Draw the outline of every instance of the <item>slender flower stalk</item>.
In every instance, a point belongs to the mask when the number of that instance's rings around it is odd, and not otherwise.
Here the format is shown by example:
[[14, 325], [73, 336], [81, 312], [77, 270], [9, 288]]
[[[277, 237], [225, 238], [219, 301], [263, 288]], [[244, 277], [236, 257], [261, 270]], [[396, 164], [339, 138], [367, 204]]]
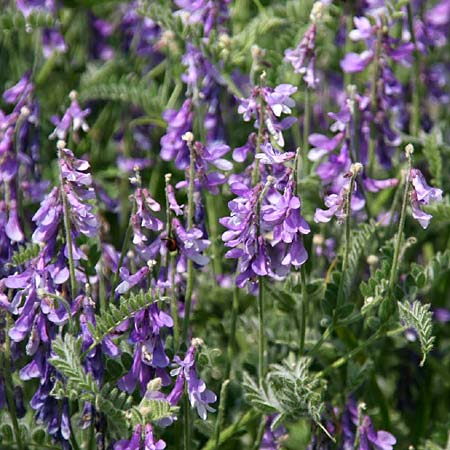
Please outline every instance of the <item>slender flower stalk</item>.
[[358, 174], [362, 171], [363, 167], [361, 163], [353, 163], [350, 169], [350, 182], [349, 187], [346, 198], [345, 209], [345, 244], [343, 257], [342, 270], [342, 275], [339, 286], [337, 301], [337, 306], [341, 305], [343, 301], [342, 294], [343, 296], [343, 286], [344, 278], [346, 273], [348, 262], [348, 257], [350, 249], [351, 213], [351, 204], [352, 194], [354, 190], [355, 184], [355, 180]]
[[[68, 253], [69, 270], [70, 276], [71, 294], [74, 299], [77, 293], [76, 288], [76, 281], [74, 260], [73, 253], [72, 237], [71, 228], [69, 209], [67, 198], [64, 188], [64, 184], [62, 171], [60, 167], [60, 184], [61, 188], [60, 190], [63, 206], [63, 213], [66, 242]], [[66, 146], [65, 142], [60, 140], [57, 144], [58, 150], [59, 152], [63, 150]]]
[[[258, 371], [260, 383], [264, 377], [266, 364], [265, 363], [265, 344], [264, 321], [264, 310], [265, 306], [264, 301], [264, 276], [258, 276], [258, 314], [259, 322], [258, 345], [259, 353], [258, 364]], [[266, 195], [268, 190], [273, 182], [273, 177], [269, 176], [259, 198], [257, 208], [257, 234], [259, 237], [261, 233], [260, 226], [261, 205]]]
[[15, 438], [18, 450], [24, 450], [24, 448], [17, 418], [14, 396], [13, 384], [11, 366], [11, 341], [8, 333], [10, 326], [10, 317], [8, 313], [6, 313], [6, 317], [5, 348], [0, 353], [0, 368], [4, 368], [4, 376], [7, 402], [13, 428]]
[[216, 420], [215, 428], [214, 432], [215, 446], [215, 450], [219, 450], [220, 432], [224, 418], [225, 412], [225, 408], [227, 397], [228, 387], [230, 380], [226, 378], [222, 385], [220, 393], [220, 399], [219, 408]]
[[408, 165], [407, 170], [405, 176], [405, 185], [400, 216], [399, 224], [391, 269], [389, 283], [389, 294], [392, 295], [393, 293], [395, 281], [397, 274], [397, 268], [399, 259], [400, 251], [402, 245], [403, 237], [403, 231], [405, 223], [406, 217], [406, 210], [408, 202], [408, 196], [410, 188], [410, 176], [412, 164], [411, 158], [414, 151], [412, 144], [408, 144], [405, 148], [405, 153], [407, 160]]
[[304, 92], [304, 112], [303, 131], [302, 168], [303, 174], [304, 176], [308, 175], [309, 171], [309, 162], [308, 158], [309, 144], [310, 126], [311, 108], [310, 89], [306, 84]]
[[[187, 132], [182, 138], [187, 141], [190, 153], [189, 177], [188, 194], [188, 205], [187, 228], [189, 231], [194, 225], [194, 199], [195, 177], [195, 153], [193, 143], [194, 138], [192, 132]], [[193, 265], [193, 261], [188, 258], [187, 265], [187, 281], [185, 299], [185, 312], [183, 328], [183, 341], [187, 341], [189, 327], [191, 304], [194, 278]]]
[[417, 137], [420, 129], [420, 54], [417, 47], [416, 33], [414, 27], [411, 3], [407, 2], [407, 7], [408, 28], [411, 35], [411, 41], [414, 46], [413, 55], [412, 85], [412, 99], [410, 125], [410, 132], [412, 136]]
[[214, 274], [216, 277], [222, 273], [222, 268], [219, 248], [218, 245], [218, 229], [217, 225], [218, 221], [217, 216], [216, 201], [210, 193], [206, 193], [206, 207], [208, 218], [209, 230], [209, 234], [211, 239], [212, 259], [212, 263]]
[[373, 70], [371, 88], [370, 100], [372, 119], [370, 125], [370, 131], [368, 149], [368, 170], [369, 176], [373, 174], [375, 159], [376, 132], [375, 117], [377, 109], [377, 90], [380, 68], [380, 61], [382, 42], [382, 36], [383, 30], [381, 26], [377, 32], [376, 39], [375, 58], [373, 64]]
[[[173, 321], [173, 349], [175, 354], [179, 347], [179, 341], [180, 335], [179, 324], [178, 301], [176, 294], [175, 284], [176, 264], [176, 260], [175, 253], [170, 253], [170, 249], [167, 247], [166, 260], [166, 274], [167, 278], [171, 274], [170, 290], [171, 302], [171, 313]], [[165, 175], [165, 181], [166, 187], [165, 191], [166, 195], [166, 233], [167, 239], [172, 239], [172, 215], [169, 196], [169, 189], [171, 177], [171, 173]]]
[[228, 340], [227, 356], [227, 360], [225, 374], [226, 379], [230, 378], [230, 375], [232, 366], [232, 362], [234, 359], [234, 351], [236, 343], [236, 330], [237, 318], [239, 310], [239, 290], [238, 286], [234, 283], [233, 292], [232, 309], [231, 313], [230, 324], [230, 332]]

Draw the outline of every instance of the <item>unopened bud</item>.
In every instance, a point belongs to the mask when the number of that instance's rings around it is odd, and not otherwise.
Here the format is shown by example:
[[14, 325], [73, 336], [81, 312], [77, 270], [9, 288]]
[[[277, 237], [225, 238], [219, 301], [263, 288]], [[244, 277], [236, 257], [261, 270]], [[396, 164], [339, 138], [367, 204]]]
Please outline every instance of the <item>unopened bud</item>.
[[162, 378], [161, 380], [160, 376], [149, 381], [147, 385], [147, 391], [149, 392], [153, 392], [160, 391], [162, 386]]
[[66, 142], [63, 140], [58, 140], [57, 143], [57, 148], [60, 150], [64, 149], [66, 146]]
[[165, 182], [168, 183], [169, 183], [172, 177], [172, 174], [171, 173], [167, 173], [166, 175], [165, 173]]
[[367, 257], [367, 262], [370, 266], [374, 266], [378, 264], [379, 260], [379, 259], [376, 255], [372, 255], [372, 254]]
[[26, 106], [22, 106], [20, 110], [20, 112], [21, 116], [26, 117], [28, 117], [31, 113], [30, 109]]
[[191, 131], [187, 131], [189, 132], [184, 133], [182, 137], [182, 140], [187, 142], [188, 143], [192, 143], [194, 140], [194, 136], [192, 132]]
[[412, 144], [410, 143], [405, 146], [405, 153], [408, 158], [414, 153], [414, 148]]
[[200, 346], [204, 345], [204, 341], [200, 338], [193, 338], [191, 341], [191, 345], [195, 347], [195, 348], [199, 348]]
[[313, 24], [316, 24], [322, 19], [324, 11], [324, 4], [320, 1], [316, 1], [313, 5], [310, 15], [310, 19]]
[[313, 245], [318, 246], [320, 246], [324, 244], [325, 239], [323, 235], [321, 234], [315, 234], [313, 237]]
[[374, 297], [372, 296], [370, 296], [365, 299], [365, 304], [368, 305], [369, 305], [374, 301]]
[[69, 99], [72, 101], [76, 99], [78, 94], [77, 95], [77, 91], [73, 90], [69, 93]]
[[157, 264], [157, 261], [153, 259], [149, 260], [148, 259], [147, 264], [148, 268], [151, 269]]
[[350, 168], [350, 172], [352, 176], [356, 176], [357, 175], [363, 170], [363, 165], [359, 162], [355, 162], [357, 163], [353, 163]]

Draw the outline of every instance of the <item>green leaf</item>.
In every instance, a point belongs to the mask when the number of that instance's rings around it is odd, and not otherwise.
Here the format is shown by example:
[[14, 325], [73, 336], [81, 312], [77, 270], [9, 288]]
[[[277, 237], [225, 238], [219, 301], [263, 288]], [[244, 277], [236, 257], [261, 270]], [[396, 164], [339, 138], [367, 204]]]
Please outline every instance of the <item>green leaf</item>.
[[422, 359], [420, 363], [420, 367], [424, 365], [427, 355], [432, 349], [435, 338], [432, 334], [432, 313], [430, 310], [430, 304], [423, 304], [417, 300], [412, 303], [408, 302], [403, 303], [399, 302], [398, 303], [401, 324], [407, 327], [412, 328], [417, 332], [419, 338], [422, 354]]

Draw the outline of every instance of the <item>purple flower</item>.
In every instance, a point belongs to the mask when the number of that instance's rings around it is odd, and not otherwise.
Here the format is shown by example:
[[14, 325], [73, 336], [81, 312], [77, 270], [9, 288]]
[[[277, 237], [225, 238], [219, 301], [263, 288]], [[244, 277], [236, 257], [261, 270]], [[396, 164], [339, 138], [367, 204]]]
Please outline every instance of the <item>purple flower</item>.
[[202, 24], [204, 28], [204, 36], [208, 37], [211, 32], [214, 28], [221, 30], [224, 27], [221, 27], [228, 18], [229, 14], [228, 5], [232, 0], [221, 0], [213, 2], [209, 0], [176, 0], [175, 3], [180, 9], [177, 13], [182, 17], [183, 21], [192, 24]]
[[365, 50], [360, 54], [352, 52], [346, 54], [344, 58], [340, 64], [343, 71], [349, 73], [355, 73], [364, 71], [365, 69], [370, 63], [373, 59], [374, 55], [373, 51], [369, 50]]
[[423, 211], [421, 208], [422, 205], [427, 205], [433, 202], [442, 200], [442, 190], [438, 188], [433, 188], [429, 186], [420, 170], [412, 168], [410, 172], [411, 181], [413, 189], [410, 193], [410, 198], [412, 210], [412, 215], [417, 220], [425, 230], [427, 228], [432, 217], [432, 215]]
[[272, 430], [271, 426], [275, 417], [273, 416], [267, 417], [263, 438], [259, 447], [260, 450], [281, 450], [283, 441], [288, 437], [286, 428], [282, 425], [280, 425], [273, 430]]
[[203, 231], [194, 227], [186, 231], [178, 219], [174, 218], [172, 222], [174, 232], [177, 243], [182, 255], [191, 260], [196, 264], [200, 266], [204, 266], [209, 262], [209, 258], [202, 253], [210, 245], [210, 241], [203, 238]]
[[[330, 221], [333, 216], [335, 216], [340, 220], [345, 220], [345, 208], [348, 196], [348, 190], [351, 182], [348, 179], [344, 184], [339, 194], [331, 194], [325, 197], [325, 205], [329, 209], [325, 210], [318, 208], [317, 207], [314, 216], [314, 221], [317, 223], [321, 222], [325, 223]], [[351, 211], [359, 211], [363, 208], [365, 203], [364, 200], [356, 195], [357, 191], [357, 184], [355, 181], [354, 186], [354, 192], [351, 198]]]
[[76, 231], [89, 237], [96, 236], [99, 226], [98, 219], [94, 211], [94, 205], [89, 201], [95, 199], [95, 193], [92, 187], [92, 177], [87, 171], [90, 166], [87, 161], [75, 158], [73, 152], [66, 148], [61, 148], [64, 141], [59, 141], [60, 147], [58, 153], [64, 192], [67, 199], [71, 215], [71, 221]]
[[136, 427], [130, 440], [121, 440], [117, 442], [113, 445], [114, 450], [162, 450], [166, 448], [166, 443], [162, 440], [156, 440], [153, 434], [153, 429], [150, 424], [146, 424], [145, 427], [144, 435], [142, 435], [142, 425], [138, 424]]
[[195, 365], [196, 342], [193, 339], [193, 343], [188, 350], [183, 361], [177, 354], [174, 359], [179, 366], [179, 367], [171, 371], [172, 376], [178, 375], [176, 385], [177, 391], [173, 391], [170, 395], [171, 402], [173, 405], [174, 400], [180, 398], [180, 386], [181, 382], [178, 382], [179, 379], [184, 380], [187, 384], [188, 397], [192, 407], [196, 409], [199, 416], [202, 420], [206, 420], [208, 411], [212, 412], [216, 411], [208, 404], [216, 402], [217, 397], [213, 392], [207, 389], [204, 381], [198, 377]]
[[315, 46], [317, 27], [314, 22], [307, 30], [297, 47], [293, 50], [289, 49], [286, 50], [284, 60], [290, 63], [293, 67], [295, 73], [303, 74], [303, 79], [309, 88], [314, 89], [317, 87], [318, 79], [315, 72]]
[[54, 131], [50, 134], [49, 138], [53, 139], [57, 138], [61, 140], [66, 139], [68, 133], [71, 127], [75, 133], [81, 128], [85, 132], [89, 131], [89, 126], [85, 120], [86, 117], [91, 113], [89, 108], [82, 110], [79, 105], [77, 99], [77, 95], [75, 91], [72, 91], [69, 96], [71, 100], [71, 104], [60, 120], [58, 116], [54, 116], [52, 120], [56, 127]]
[[281, 164], [287, 161], [291, 160], [295, 158], [295, 152], [285, 152], [283, 153], [274, 148], [270, 143], [267, 142], [261, 145], [261, 149], [264, 153], [258, 153], [255, 157], [260, 160], [261, 164]]
[[120, 267], [120, 274], [123, 281], [119, 284], [115, 290], [118, 294], [123, 294], [127, 292], [132, 288], [140, 283], [146, 278], [149, 272], [149, 267], [145, 266], [132, 275], [130, 275], [128, 269], [124, 267]]
[[189, 154], [189, 149], [186, 142], [181, 138], [184, 134], [192, 129], [193, 122], [192, 101], [188, 98], [183, 104], [179, 111], [173, 110], [167, 110], [163, 113], [163, 117], [168, 125], [166, 134], [161, 139], [161, 151], [160, 156], [165, 161], [175, 160], [175, 164], [178, 169], [185, 169], [189, 164], [190, 159]]
[[376, 431], [370, 417], [362, 413], [363, 407], [358, 408], [355, 401], [353, 399], [349, 399], [346, 409], [344, 412], [342, 420], [342, 428], [344, 437], [343, 448], [346, 449], [350, 449], [354, 448], [355, 439], [357, 433], [359, 436], [359, 450], [392, 450], [394, 445], [396, 444], [396, 440], [394, 436], [388, 432], [384, 431]]
[[67, 52], [67, 46], [61, 33], [55, 29], [47, 28], [43, 30], [42, 39], [42, 43], [43, 53], [44, 57], [48, 59], [52, 56], [54, 52], [59, 53], [63, 53]]
[[[284, 139], [281, 131], [293, 125], [296, 119], [292, 117], [287, 117], [282, 120], [278, 120], [282, 113], [289, 114], [292, 112], [291, 108], [295, 106], [295, 101], [290, 96], [297, 91], [297, 88], [289, 84], [281, 84], [274, 89], [267, 87], [255, 87], [250, 97], [239, 99], [238, 113], [242, 114], [245, 121], [250, 121], [251, 117], [255, 118], [255, 128], [263, 125], [259, 123], [261, 112], [264, 119], [264, 122], [270, 134], [280, 147], [284, 147]], [[265, 105], [260, 104], [262, 99]]]

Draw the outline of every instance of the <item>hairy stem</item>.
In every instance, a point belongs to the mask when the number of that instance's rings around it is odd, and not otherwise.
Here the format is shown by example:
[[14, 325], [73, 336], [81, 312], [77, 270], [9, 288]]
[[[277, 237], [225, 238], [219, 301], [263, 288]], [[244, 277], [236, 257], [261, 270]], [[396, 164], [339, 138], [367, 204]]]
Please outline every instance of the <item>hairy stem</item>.
[[230, 332], [228, 341], [227, 356], [226, 368], [225, 373], [225, 378], [229, 378], [231, 370], [232, 362], [234, 358], [234, 350], [236, 343], [236, 332], [237, 318], [239, 310], [239, 288], [234, 284], [233, 292], [232, 309], [231, 313], [230, 326]]
[[186, 450], [190, 450], [191, 446], [190, 447], [191, 441], [191, 431], [190, 426], [191, 428], [190, 419], [190, 404], [187, 390], [187, 386], [185, 389], [184, 402], [184, 449]]
[[264, 325], [264, 298], [263, 277], [259, 276], [258, 279], [259, 286], [258, 289], [258, 311], [259, 323], [258, 346], [258, 352], [259, 356], [258, 363], [258, 372], [260, 381], [262, 381], [264, 377], [265, 369], [265, 348]]
[[24, 450], [19, 426], [16, 411], [14, 396], [12, 375], [11, 366], [11, 356], [10, 339], [8, 334], [11, 323], [10, 316], [6, 313], [5, 342], [5, 350], [0, 352], [0, 368], [3, 373], [3, 366], [4, 368], [4, 378], [8, 410], [10, 415], [17, 446], [18, 450]]
[[393, 294], [394, 286], [397, 274], [398, 262], [403, 239], [403, 233], [406, 217], [406, 210], [408, 201], [409, 187], [410, 182], [411, 160], [411, 156], [407, 153], [408, 164], [407, 171], [405, 175], [405, 185], [404, 190], [401, 210], [398, 230], [396, 238], [396, 242], [394, 250], [394, 254], [391, 269], [389, 283], [389, 292], [391, 296]]
[[306, 328], [307, 303], [306, 275], [306, 271], [304, 265], [301, 268], [301, 323], [300, 328], [301, 332], [300, 336], [299, 351], [300, 355], [303, 355], [304, 351]]
[[69, 208], [66, 194], [64, 188], [64, 183], [61, 171], [60, 172], [60, 188], [61, 196], [63, 204], [63, 213], [65, 233], [66, 243], [68, 254], [69, 269], [70, 277], [71, 292], [73, 299], [76, 295], [76, 281], [74, 260], [73, 256], [72, 239]]
[[356, 174], [352, 174], [350, 181], [349, 189], [347, 195], [345, 207], [345, 245], [343, 257], [342, 269], [342, 273], [339, 285], [337, 300], [337, 306], [341, 305], [343, 301], [342, 294], [343, 296], [343, 288], [348, 262], [348, 257], [350, 249], [350, 241], [351, 219], [351, 202], [353, 190], [354, 190]]
[[[187, 226], [188, 230], [192, 228], [194, 224], [194, 192], [195, 184], [194, 186], [195, 178], [195, 152], [191, 141], [189, 142], [190, 156], [189, 176], [188, 195], [188, 207]], [[194, 277], [193, 264], [192, 260], [188, 259], [187, 266], [187, 279], [185, 299], [185, 313], [183, 327], [183, 340], [186, 341], [188, 335], [190, 316], [191, 304], [193, 288]]]
[[410, 131], [413, 136], [418, 136], [420, 128], [420, 54], [417, 48], [416, 37], [414, 27], [411, 4], [408, 1], [407, 6], [408, 25], [411, 36], [411, 41], [414, 45], [413, 58], [412, 85], [412, 105], [410, 123]]
[[370, 128], [369, 147], [368, 151], [369, 155], [369, 162], [368, 169], [369, 175], [373, 175], [374, 166], [375, 162], [375, 147], [376, 129], [375, 118], [377, 110], [377, 84], [379, 77], [379, 63], [381, 52], [382, 26], [377, 33], [376, 51], [375, 58], [373, 64], [373, 74], [372, 78], [370, 100], [371, 98], [371, 107], [372, 119], [370, 123]]
[[228, 390], [227, 390], [230, 380], [226, 379], [223, 383], [221, 388], [220, 395], [220, 400], [218, 413], [215, 425], [214, 435], [215, 443], [215, 450], [219, 449], [220, 436], [220, 432], [224, 417], [225, 411], [225, 407], [227, 396]]
[[206, 196], [206, 207], [208, 218], [209, 228], [209, 232], [211, 240], [212, 256], [212, 264], [215, 277], [216, 276], [221, 274], [222, 270], [220, 254], [218, 243], [218, 223], [216, 205], [216, 201], [211, 194], [207, 193]]
[[[308, 157], [309, 143], [310, 125], [311, 107], [310, 90], [306, 85], [304, 93], [304, 111], [303, 134], [303, 138], [302, 161], [303, 175], [306, 176], [309, 171], [309, 162]], [[300, 179], [300, 176], [297, 177]]]

